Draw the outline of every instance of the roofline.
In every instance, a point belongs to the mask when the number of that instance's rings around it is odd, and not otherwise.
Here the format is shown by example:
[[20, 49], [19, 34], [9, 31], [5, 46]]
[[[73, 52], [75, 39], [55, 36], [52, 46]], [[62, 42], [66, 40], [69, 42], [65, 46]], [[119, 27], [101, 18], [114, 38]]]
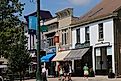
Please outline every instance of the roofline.
[[77, 21], [76, 23], [70, 25], [72, 26], [69, 27], [73, 28], [79, 26], [85, 25], [99, 21], [111, 18], [116, 17], [117, 17], [117, 13], [112, 13], [114, 14], [110, 14], [99, 16], [99, 18], [95, 17], [97, 18], [93, 18], [89, 20], [83, 21], [79, 22], [81, 21]]
[[[37, 11], [35, 11], [27, 15], [24, 16], [26, 17], [37, 13]], [[40, 12], [49, 12], [50, 14], [50, 11], [44, 10], [40, 10]]]

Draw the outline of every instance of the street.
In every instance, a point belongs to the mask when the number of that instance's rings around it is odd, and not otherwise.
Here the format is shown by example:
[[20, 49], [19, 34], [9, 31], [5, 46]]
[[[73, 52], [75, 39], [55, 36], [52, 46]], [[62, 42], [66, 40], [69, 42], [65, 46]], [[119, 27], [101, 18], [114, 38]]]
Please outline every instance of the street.
[[[106, 76], [98, 76], [94, 77], [90, 77], [87, 79], [86, 79], [83, 77], [72, 77], [72, 81], [121, 81], [121, 78], [116, 78], [110, 79]], [[58, 81], [58, 78], [48, 78], [48, 81]], [[24, 80], [27, 81], [36, 81], [36, 79], [32, 79], [30, 80]]]

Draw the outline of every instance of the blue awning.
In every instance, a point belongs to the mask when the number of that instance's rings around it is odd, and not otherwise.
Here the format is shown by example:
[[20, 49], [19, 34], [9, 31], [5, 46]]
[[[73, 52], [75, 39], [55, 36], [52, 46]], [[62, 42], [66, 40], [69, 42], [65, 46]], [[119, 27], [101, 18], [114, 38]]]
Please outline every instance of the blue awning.
[[47, 54], [47, 55], [42, 57], [41, 60], [41, 62], [50, 62], [53, 58], [55, 55], [55, 53], [51, 53], [53, 54]]

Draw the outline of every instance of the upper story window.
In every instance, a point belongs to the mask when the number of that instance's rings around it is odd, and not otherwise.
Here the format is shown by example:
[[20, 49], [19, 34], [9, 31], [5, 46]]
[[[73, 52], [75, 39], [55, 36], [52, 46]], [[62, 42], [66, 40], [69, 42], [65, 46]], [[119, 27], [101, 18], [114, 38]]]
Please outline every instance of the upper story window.
[[48, 31], [54, 30], [58, 28], [58, 26], [55, 22], [55, 24], [48, 25], [47, 28], [48, 26]]
[[80, 43], [80, 29], [76, 29], [76, 37], [77, 43]]
[[67, 40], [68, 36], [67, 38], [68, 34], [66, 30], [65, 29], [62, 33], [62, 45], [66, 45], [67, 44]]
[[104, 35], [103, 34], [103, 23], [99, 23], [101, 24], [98, 24], [99, 35], [99, 39], [103, 39]]
[[89, 30], [89, 26], [87, 27], [85, 27], [85, 39], [86, 41], [90, 41], [90, 36], [89, 38], [90, 33]]
[[53, 37], [48, 37], [50, 38], [47, 38], [49, 46], [55, 46], [54, 39]]

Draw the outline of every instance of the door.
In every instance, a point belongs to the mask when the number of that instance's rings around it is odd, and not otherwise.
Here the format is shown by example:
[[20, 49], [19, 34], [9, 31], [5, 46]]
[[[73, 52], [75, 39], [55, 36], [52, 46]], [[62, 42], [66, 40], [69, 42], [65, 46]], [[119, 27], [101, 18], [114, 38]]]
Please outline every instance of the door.
[[107, 75], [108, 73], [108, 67], [107, 63], [108, 65], [107, 60], [107, 47], [99, 47], [101, 48], [96, 48], [95, 51], [95, 60], [96, 64], [95, 62], [96, 66], [96, 68], [95, 68], [97, 76], [98, 74], [101, 75]]

